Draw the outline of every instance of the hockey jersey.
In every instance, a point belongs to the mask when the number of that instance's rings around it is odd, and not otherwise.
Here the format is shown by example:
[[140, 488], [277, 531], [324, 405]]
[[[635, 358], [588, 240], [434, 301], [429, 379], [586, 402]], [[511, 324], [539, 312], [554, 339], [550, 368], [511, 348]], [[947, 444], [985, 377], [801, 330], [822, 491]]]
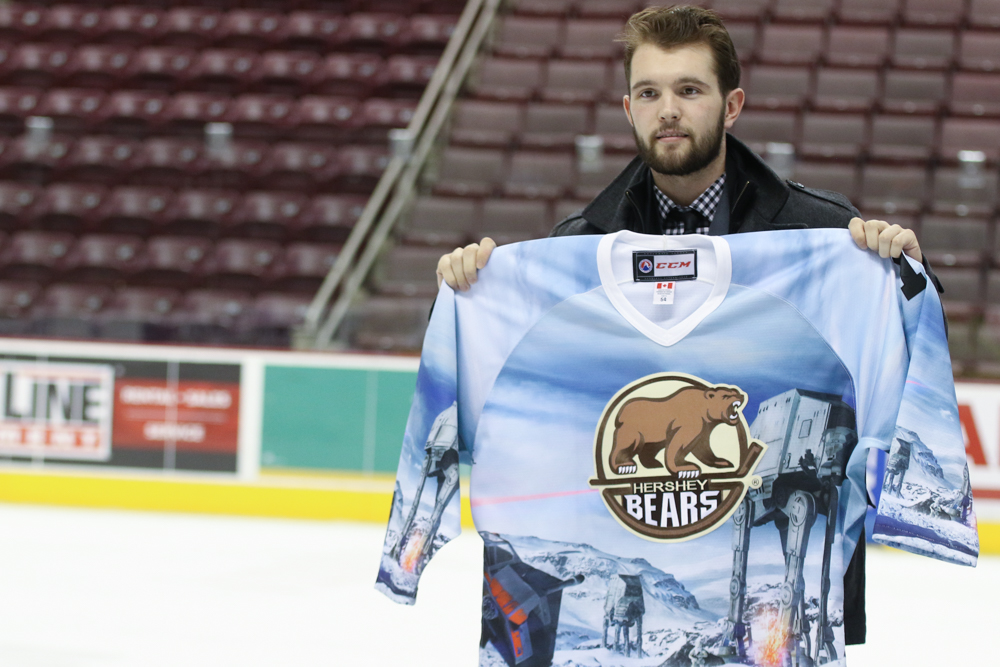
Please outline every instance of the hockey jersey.
[[846, 230], [820, 229], [745, 234], [726, 237], [619, 234], [544, 239], [497, 248], [473, 290], [461, 294], [442, 287], [428, 327], [376, 586], [398, 602], [413, 603], [421, 571], [436, 551], [460, 531], [458, 463], [471, 463], [469, 492], [475, 526], [485, 542], [481, 666], [721, 664], [843, 664], [843, 574], [860, 538], [868, 502], [865, 475], [869, 451], [884, 450], [887, 462], [872, 537], [880, 542], [956, 563], [975, 565], [979, 546], [941, 306], [918, 262], [885, 260], [856, 246]]

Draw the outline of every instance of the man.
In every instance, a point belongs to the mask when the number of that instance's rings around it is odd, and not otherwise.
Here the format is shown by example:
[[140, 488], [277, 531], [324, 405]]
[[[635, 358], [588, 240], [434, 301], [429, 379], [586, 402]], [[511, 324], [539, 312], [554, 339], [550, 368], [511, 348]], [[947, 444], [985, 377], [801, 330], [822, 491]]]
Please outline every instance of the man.
[[[913, 231], [878, 220], [862, 221], [856, 208], [842, 195], [783, 181], [740, 141], [727, 133], [741, 113], [745, 96], [740, 84], [740, 66], [733, 43], [717, 14], [699, 7], [677, 6], [666, 8], [652, 7], [631, 16], [620, 38], [625, 48], [624, 62], [629, 90], [622, 100], [640, 155], [582, 211], [556, 224], [552, 236], [610, 233], [624, 229], [651, 234], [705, 233], [715, 235], [779, 229], [831, 227], [847, 227], [858, 246], [876, 251], [883, 257], [899, 258], [901, 252], [918, 261], [924, 260]], [[438, 280], [464, 292], [476, 281], [477, 271], [485, 266], [496, 244], [491, 238], [442, 256], [437, 266]]]

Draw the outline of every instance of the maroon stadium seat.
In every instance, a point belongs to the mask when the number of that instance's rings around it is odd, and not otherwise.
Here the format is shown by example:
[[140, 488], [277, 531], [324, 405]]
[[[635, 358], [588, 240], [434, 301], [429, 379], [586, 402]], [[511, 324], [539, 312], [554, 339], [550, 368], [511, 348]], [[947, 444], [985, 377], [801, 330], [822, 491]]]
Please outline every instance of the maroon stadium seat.
[[644, 5], [633, 0], [577, 0], [576, 4], [578, 12], [584, 17], [620, 19], [623, 23], [625, 19]]
[[982, 313], [984, 297], [979, 269], [971, 269], [942, 267], [934, 270], [945, 289], [942, 299], [946, 315], [950, 321], [963, 320], [978, 316]]
[[32, 211], [42, 192], [39, 187], [30, 184], [11, 182], [0, 182], [0, 229], [11, 230], [25, 226], [33, 220]]
[[273, 146], [262, 166], [260, 177], [262, 182], [270, 189], [291, 190], [303, 192], [326, 191], [330, 189], [341, 174], [341, 164], [335, 152], [321, 144], [311, 143], [280, 143]]
[[954, 33], [950, 30], [917, 29], [901, 28], [896, 31], [891, 59], [894, 67], [920, 69], [946, 69], [951, 65], [955, 54], [955, 40]]
[[32, 308], [30, 316], [33, 321], [31, 329], [33, 335], [67, 338], [93, 338], [96, 332], [93, 320], [96, 314], [111, 300], [111, 289], [104, 285], [56, 284], [48, 287]]
[[256, 297], [244, 317], [241, 325], [249, 330], [247, 334], [254, 345], [288, 348], [291, 343], [291, 330], [304, 322], [306, 312], [312, 299], [312, 295], [300, 294], [287, 294], [268, 292]]
[[484, 59], [470, 83], [475, 97], [500, 100], [528, 100], [542, 87], [543, 77], [543, 66], [541, 61], [491, 57]]
[[342, 28], [342, 36], [344, 44], [353, 49], [375, 51], [381, 52], [397, 48], [402, 45], [407, 33], [407, 20], [405, 16], [389, 13], [376, 13], [356, 12], [348, 16]]
[[765, 14], [771, 3], [771, 0], [713, 0], [712, 5], [714, 10], [720, 14], [725, 20], [734, 19], [751, 19], [755, 20], [760, 18]]
[[240, 198], [240, 193], [222, 190], [190, 190], [180, 191], [173, 200], [165, 215], [166, 224], [170, 232], [179, 235], [204, 236], [213, 236], [225, 225], [235, 210]]
[[191, 85], [200, 91], [233, 94], [241, 92], [249, 87], [251, 81], [255, 76], [258, 57], [253, 51], [229, 49], [212, 49], [201, 52], [197, 60], [191, 68]]
[[29, 321], [26, 315], [41, 293], [41, 289], [39, 285], [28, 282], [0, 282], [0, 328], [7, 336], [27, 333]]
[[382, 351], [419, 352], [427, 325], [428, 314], [433, 301], [430, 297], [379, 296], [368, 299], [350, 312], [343, 328], [347, 342], [358, 348]]
[[182, 88], [190, 77], [198, 56], [196, 52], [176, 46], [148, 47], [137, 50], [128, 69], [128, 84], [133, 87], [156, 90], [171, 91]]
[[237, 342], [235, 329], [239, 321], [250, 308], [252, 301], [250, 296], [240, 290], [196, 289], [186, 293], [179, 304], [169, 315], [168, 322], [175, 327], [179, 339], [187, 342], [231, 344]]
[[770, 24], [764, 27], [762, 34], [758, 55], [762, 62], [774, 64], [793, 65], [806, 65], [816, 62], [822, 52], [823, 36], [821, 26]]
[[775, 0], [772, 11], [775, 18], [781, 21], [798, 22], [822, 22], [834, 12], [835, 0]]
[[50, 142], [40, 143], [22, 135], [6, 143], [5, 147], [0, 153], [0, 178], [18, 180], [36, 183], [47, 183], [54, 171], [62, 167], [72, 144], [64, 136], [56, 137]]
[[965, 69], [985, 71], [993, 71], [1000, 68], [1000, 44], [996, 37], [996, 33], [991, 31], [975, 31], [969, 30], [961, 33], [961, 41], [958, 60], [961, 67]]
[[129, 72], [134, 53], [132, 47], [117, 45], [103, 45], [88, 44], [78, 47], [71, 55], [60, 77], [64, 86], [107, 90], [115, 88], [122, 84]]
[[548, 202], [536, 200], [521, 200], [505, 198], [492, 198], [484, 201], [482, 205], [481, 220], [479, 234], [493, 238], [499, 245], [532, 239], [546, 236], [550, 228], [550, 214]]
[[878, 73], [874, 70], [830, 69], [823, 68], [818, 71], [813, 101], [816, 108], [824, 110], [843, 112], [862, 112], [870, 110], [877, 98], [879, 87]]
[[96, 216], [100, 220], [99, 225], [103, 231], [115, 233], [129, 233], [146, 235], [149, 231], [165, 225], [165, 215], [174, 193], [169, 189], [128, 186], [122, 186], [112, 189], [105, 198]]
[[12, 136], [19, 134], [23, 131], [25, 119], [30, 116], [38, 115], [41, 98], [39, 91], [29, 88], [0, 88], [0, 133]]
[[534, 148], [547, 148], [568, 149], [574, 146], [575, 136], [588, 133], [590, 110], [584, 106], [568, 105], [548, 103], [527, 103], [519, 141], [522, 146]]
[[946, 98], [947, 84], [945, 74], [937, 72], [911, 72], [890, 70], [886, 72], [883, 87], [883, 94], [880, 105], [885, 111], [894, 113], [936, 114]]
[[290, 229], [296, 227], [298, 218], [304, 211], [307, 201], [306, 196], [295, 192], [269, 192], [257, 191], [243, 194], [232, 216], [227, 217], [223, 232], [224, 234], [266, 239], [282, 240], [287, 236]]
[[324, 94], [363, 98], [370, 94], [376, 83], [376, 77], [384, 65], [383, 59], [378, 54], [358, 53], [337, 53], [326, 56], [318, 76], [317, 91]]
[[[547, 63], [545, 86], [541, 88], [541, 97], [546, 100], [571, 104], [593, 102], [602, 97], [609, 86], [608, 64], [602, 61], [551, 60]], [[613, 66], [618, 68], [618, 62]]]
[[996, 28], [1000, 27], [1000, 0], [971, 0], [968, 17], [970, 25], [977, 28]]
[[220, 38], [222, 14], [216, 9], [191, 6], [172, 7], [166, 11], [163, 17], [163, 34], [160, 40], [167, 45], [197, 49], [205, 47], [215, 42]]
[[286, 291], [304, 292], [310, 295], [314, 294], [336, 260], [341, 246], [330, 244], [302, 243], [292, 243], [286, 249], [281, 261], [272, 266], [270, 281], [276, 288]]
[[843, 159], [853, 160], [860, 156], [867, 143], [867, 118], [863, 115], [811, 113], [804, 115], [802, 123], [801, 153], [808, 158]]
[[939, 26], [955, 27], [963, 20], [965, 13], [965, 0], [905, 0], [903, 12], [903, 22], [914, 25]]
[[144, 244], [140, 236], [109, 234], [91, 234], [81, 236], [67, 255], [63, 263], [65, 279], [75, 282], [105, 284], [113, 284], [123, 280], [141, 266]]
[[205, 124], [209, 122], [221, 122], [227, 111], [231, 100], [230, 96], [201, 93], [179, 93], [172, 96], [164, 113], [163, 119], [165, 128], [172, 133], [185, 136], [203, 138]]
[[96, 116], [105, 100], [105, 94], [102, 90], [86, 89], [54, 89], [48, 91], [41, 99], [37, 108], [32, 110], [32, 115], [38, 115], [48, 117], [53, 120], [53, 128], [55, 132], [78, 133], [88, 130], [92, 130], [97, 121]]
[[892, 214], [898, 213], [903, 214], [918, 212], [923, 206], [928, 194], [927, 171], [920, 167], [899, 167], [872, 165], [863, 168], [860, 204], [860, 208]]
[[792, 110], [801, 108], [810, 92], [811, 78], [809, 70], [805, 68], [769, 66], [754, 66], [748, 71], [745, 86], [747, 107], [761, 109], [785, 109]]
[[443, 246], [450, 248], [461, 246], [478, 239], [477, 231], [480, 218], [478, 200], [463, 198], [425, 196], [417, 199], [403, 232], [403, 240], [408, 244]]
[[575, 172], [573, 155], [568, 153], [546, 153], [534, 151], [516, 151], [511, 157], [509, 174], [504, 186], [504, 191], [508, 196], [517, 197], [554, 199], [564, 196], [573, 184]]
[[101, 11], [95, 7], [67, 4], [60, 4], [50, 8], [44, 13], [37, 39], [50, 42], [64, 44], [72, 44], [92, 42], [107, 36], [109, 26]]
[[77, 233], [95, 227], [99, 218], [98, 212], [107, 195], [106, 188], [98, 185], [54, 184], [45, 189], [32, 212], [32, 225], [49, 230]]
[[942, 159], [953, 162], [957, 159], [958, 152], [964, 150], [983, 151], [988, 159], [994, 161], [1000, 159], [1000, 120], [990, 119], [953, 118], [944, 118], [942, 124], [939, 154]]
[[282, 251], [280, 244], [273, 241], [250, 239], [225, 239], [218, 241], [199, 269], [207, 287], [219, 289], [237, 289], [243, 291], [255, 291], [261, 288], [273, 264], [279, 261]]
[[[634, 156], [634, 142], [633, 144], [633, 154], [623, 155], [605, 155], [598, 170], [592, 171], [579, 171], [573, 194], [577, 199], [589, 201], [604, 189], [630, 163]], [[563, 219], [566, 215], [554, 215], [556, 221]], [[583, 208], [578, 206], [576, 210]]]
[[415, 15], [410, 17], [409, 24], [409, 30], [407, 38], [407, 48], [412, 52], [434, 54], [438, 54], [443, 50], [451, 36], [457, 23], [457, 15]]
[[10, 235], [0, 252], [0, 277], [5, 279], [26, 280], [37, 282], [45, 282], [61, 270], [63, 261], [74, 241], [73, 235], [68, 233], [41, 231], [24, 231]]
[[737, 52], [737, 54], [741, 62], [747, 62], [755, 56], [756, 50], [758, 31], [758, 27], [756, 23], [735, 22], [727, 22], [726, 26]]
[[131, 139], [102, 136], [85, 136], [76, 142], [68, 153], [60, 168], [60, 178], [71, 181], [110, 184], [123, 181], [131, 173], [140, 145]]
[[989, 255], [989, 226], [987, 218], [959, 218], [948, 216], [932, 215], [922, 218], [920, 229], [921, 251], [934, 266], [979, 267]]
[[146, 285], [168, 286], [181, 288], [189, 286], [194, 279], [193, 275], [213, 244], [209, 238], [192, 236], [164, 236], [151, 238], [146, 244], [146, 255], [144, 265], [134, 278], [136, 282]]
[[366, 202], [365, 198], [351, 195], [320, 195], [312, 198], [298, 221], [299, 227], [297, 235], [302, 238], [327, 243], [341, 243], [346, 239], [355, 223], [361, 216]]
[[300, 51], [272, 51], [263, 54], [258, 64], [255, 88], [261, 92], [288, 95], [300, 95], [310, 90], [320, 81], [323, 60], [316, 54]]
[[388, 58], [376, 79], [376, 87], [372, 94], [387, 97], [398, 97], [419, 98], [421, 94], [433, 75], [437, 64], [438, 58], [434, 56], [395, 55]]
[[52, 44], [37, 43], [33, 44], [22, 44], [12, 49], [2, 67], [3, 83], [7, 85], [48, 88], [64, 78], [69, 70], [70, 59], [73, 53], [72, 47], [62, 44]]
[[338, 188], [345, 193], [362, 193], [367, 194], [371, 192], [388, 165], [390, 158], [387, 150], [381, 147], [369, 146], [346, 146], [339, 152], [340, 176], [338, 183]]
[[268, 148], [264, 142], [246, 140], [233, 142], [227, 148], [215, 150], [204, 150], [203, 155], [204, 167], [197, 179], [199, 184], [210, 188], [237, 189], [246, 189], [258, 180]]
[[352, 131], [358, 124], [358, 105], [356, 101], [348, 97], [304, 96], [298, 102], [289, 118], [290, 132], [293, 137], [300, 140], [342, 143], [349, 140]]
[[442, 250], [432, 247], [396, 246], [385, 253], [374, 268], [370, 280], [375, 292], [406, 296], [431, 296], [437, 293], [437, 285], [435, 271]]
[[170, 331], [166, 326], [169, 315], [180, 301], [181, 296], [178, 291], [166, 288], [129, 286], [117, 289], [101, 312], [97, 316], [98, 336], [105, 340], [154, 341], [169, 340]]
[[873, 117], [870, 153], [874, 159], [892, 161], [915, 161], [920, 162], [929, 160], [933, 156], [935, 136], [935, 121], [932, 117], [877, 115]]
[[[575, 0], [513, 0], [509, 3], [510, 7], [510, 13], [529, 16], [541, 16], [558, 17], [570, 14], [576, 7], [579, 3]], [[626, 0], [628, 3], [632, 0]]]
[[232, 125], [235, 137], [272, 141], [285, 135], [289, 128], [290, 119], [294, 106], [294, 99], [279, 95], [249, 94], [236, 97], [228, 107], [224, 120]]
[[280, 39], [285, 18], [284, 14], [253, 9], [236, 9], [228, 12], [223, 16], [220, 26], [220, 38], [219, 45], [225, 48], [240, 49], [259, 51], [273, 47]]
[[6, 43], [15, 43], [32, 40], [43, 27], [46, 10], [36, 6], [19, 3], [4, 3], [0, 8], [0, 40]]
[[280, 31], [279, 41], [283, 48], [293, 49], [316, 53], [323, 53], [337, 47], [341, 40], [341, 30], [344, 20], [343, 15], [333, 12], [297, 11], [289, 14]]
[[982, 116], [1000, 116], [1000, 75], [958, 72], [953, 75], [952, 81], [951, 94], [948, 99], [948, 107], [952, 114], [959, 115]]
[[505, 153], [499, 150], [489, 150], [455, 147], [446, 147], [443, 151], [438, 181], [434, 187], [435, 193], [465, 196], [484, 196], [490, 194], [505, 178]]
[[876, 68], [883, 65], [890, 51], [891, 42], [888, 27], [837, 25], [829, 27], [828, 40], [824, 55], [825, 61], [831, 65], [853, 67], [867, 67]]
[[859, 191], [858, 170], [854, 165], [839, 163], [798, 161], [795, 166], [793, 179], [809, 187], [837, 192], [847, 197], [853, 201], [857, 201]]
[[621, 30], [623, 25], [621, 20], [568, 19], [565, 25], [565, 33], [562, 43], [558, 49], [561, 56], [568, 58], [601, 59], [617, 59], [622, 52], [622, 45], [614, 40], [616, 36]]
[[750, 110], [742, 112], [731, 131], [754, 150], [759, 153], [765, 151], [766, 144], [771, 142], [786, 143], [796, 143], [798, 139], [797, 119], [796, 114], [789, 112], [757, 111]]
[[903, 0], [841, 0], [838, 12], [839, 17], [843, 22], [867, 24], [880, 24], [889, 25], [893, 23], [898, 16]]
[[601, 104], [596, 107], [595, 114], [594, 133], [603, 137], [605, 151], [634, 153], [636, 149], [634, 139], [633, 132], [623, 108], [620, 104]]
[[202, 152], [202, 142], [188, 139], [154, 138], [141, 143], [128, 182], [139, 185], [178, 187], [188, 184], [203, 169]]
[[450, 138], [452, 145], [460, 145], [503, 148], [510, 146], [513, 139], [519, 132], [522, 126], [523, 107], [517, 103], [496, 102], [481, 100], [457, 100], [453, 110]]
[[410, 99], [391, 99], [369, 98], [362, 103], [358, 116], [360, 128], [358, 134], [359, 140], [382, 145], [386, 145], [386, 138], [390, 129], [407, 127], [412, 119], [418, 101]]
[[524, 58], [546, 58], [555, 54], [555, 50], [562, 44], [564, 36], [564, 23], [559, 19], [516, 16], [507, 16], [502, 22], [494, 49], [497, 55]]
[[154, 8], [128, 5], [110, 7], [104, 11], [101, 20], [101, 29], [103, 42], [140, 46], [154, 43], [162, 37], [166, 28], [163, 11]]
[[987, 216], [992, 214], [996, 208], [998, 190], [996, 172], [992, 170], [974, 177], [967, 175], [959, 168], [939, 168], [934, 171], [933, 184], [933, 199], [932, 210], [936, 213], [963, 216]]
[[138, 137], [143, 137], [158, 130], [164, 123], [167, 109], [170, 99], [165, 93], [150, 91], [117, 91], [110, 93], [94, 116], [98, 125], [97, 130], [103, 133]]

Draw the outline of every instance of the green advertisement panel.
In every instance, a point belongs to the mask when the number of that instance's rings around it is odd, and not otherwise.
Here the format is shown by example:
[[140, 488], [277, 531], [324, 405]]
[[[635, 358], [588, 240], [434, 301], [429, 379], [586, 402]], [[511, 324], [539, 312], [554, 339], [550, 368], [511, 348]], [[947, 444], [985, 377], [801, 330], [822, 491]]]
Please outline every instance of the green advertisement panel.
[[273, 366], [265, 366], [261, 462], [262, 468], [297, 468], [368, 472], [395, 472], [406, 422], [416, 383], [416, 371]]

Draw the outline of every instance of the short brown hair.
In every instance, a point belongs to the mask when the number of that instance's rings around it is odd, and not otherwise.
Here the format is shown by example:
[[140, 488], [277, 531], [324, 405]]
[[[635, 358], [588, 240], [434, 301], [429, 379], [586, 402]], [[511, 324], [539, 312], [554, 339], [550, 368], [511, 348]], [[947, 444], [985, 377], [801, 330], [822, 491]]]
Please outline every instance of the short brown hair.
[[720, 17], [715, 12], [696, 6], [676, 5], [668, 7], [649, 7], [631, 16], [616, 40], [624, 44], [624, 63], [626, 78], [630, 85], [632, 57], [639, 46], [649, 43], [666, 50], [693, 44], [706, 44], [711, 48], [714, 58], [715, 70], [723, 97], [740, 86], [741, 68], [733, 42]]

